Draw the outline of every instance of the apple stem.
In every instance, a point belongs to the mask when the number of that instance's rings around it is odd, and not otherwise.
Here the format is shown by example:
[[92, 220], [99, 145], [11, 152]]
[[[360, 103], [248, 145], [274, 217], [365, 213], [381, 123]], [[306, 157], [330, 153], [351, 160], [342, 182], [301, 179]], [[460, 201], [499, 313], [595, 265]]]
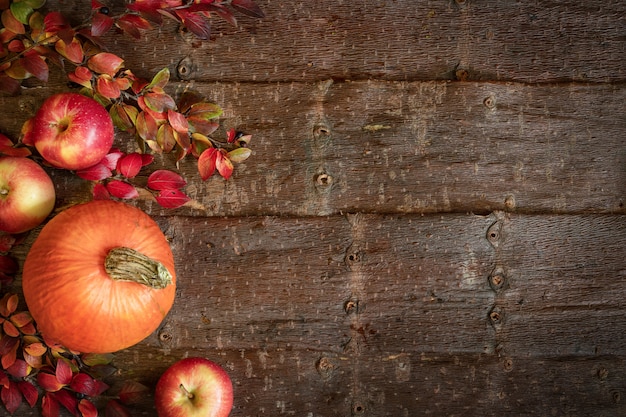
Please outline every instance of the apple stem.
[[181, 385], [179, 387], [187, 397], [190, 400], [194, 398], [194, 394], [190, 392], [185, 388], [183, 384], [179, 384]]

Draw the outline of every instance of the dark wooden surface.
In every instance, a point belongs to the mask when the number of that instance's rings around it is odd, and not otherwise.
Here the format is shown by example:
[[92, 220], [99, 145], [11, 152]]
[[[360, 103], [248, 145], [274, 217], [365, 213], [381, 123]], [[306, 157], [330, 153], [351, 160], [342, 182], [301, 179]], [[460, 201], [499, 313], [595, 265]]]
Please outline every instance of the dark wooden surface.
[[[234, 416], [576, 416], [611, 417], [626, 414], [626, 120], [625, 113], [626, 3], [618, 1], [557, 2], [475, 1], [345, 1], [285, 2], [258, 0], [267, 17], [256, 22], [242, 17], [237, 30], [216, 22], [213, 41], [198, 43], [170, 23], [138, 42], [111, 37], [111, 50], [125, 58], [128, 66], [149, 76], [165, 66], [183, 75], [170, 92], [194, 88], [224, 107], [223, 125], [253, 133], [252, 158], [238, 166], [230, 181], [214, 178], [202, 183], [191, 160], [181, 165], [194, 206], [170, 211], [145, 201], [135, 202], [157, 220], [172, 243], [180, 286], [174, 308], [158, 331], [140, 344], [117, 354], [114, 384], [129, 377], [152, 387], [168, 364], [188, 355], [204, 355], [224, 365], [235, 383]], [[0, 131], [13, 137], [47, 94], [67, 88], [59, 75], [59, 82], [25, 91], [19, 98], [0, 97]], [[58, 209], [90, 198], [89, 184], [64, 172], [50, 171], [58, 187]], [[134, 415], [154, 415], [151, 395], [134, 410]], [[63, 1], [59, 6], [78, 15], [86, 7], [80, 1]], [[15, 250], [22, 260], [37, 231]], [[173, 167], [168, 158], [157, 158], [157, 164]], [[25, 407], [20, 415], [39, 415]]]

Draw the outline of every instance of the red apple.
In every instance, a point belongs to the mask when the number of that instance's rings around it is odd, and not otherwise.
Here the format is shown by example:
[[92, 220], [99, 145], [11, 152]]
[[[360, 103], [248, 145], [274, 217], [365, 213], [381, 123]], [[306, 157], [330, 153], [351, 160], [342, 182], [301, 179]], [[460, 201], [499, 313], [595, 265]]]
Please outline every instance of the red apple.
[[73, 170], [78, 170], [90, 167], [98, 163], [109, 152], [114, 140], [114, 129], [112, 120], [106, 109], [94, 99], [75, 93], [66, 93], [54, 94], [46, 99], [35, 115], [24, 126], [24, 132], [23, 143], [35, 147], [39, 153], [47, 162], [56, 167]]
[[55, 203], [55, 190], [53, 182], [41, 166], [32, 160], [25, 157], [0, 157], [0, 230], [12, 234], [18, 234], [29, 230], [39, 225], [51, 212]]
[[217, 364], [207, 359], [198, 357], [193, 357], [180, 360], [168, 368], [159, 379], [155, 392], [155, 403], [158, 417], [227, 417], [230, 413], [233, 403], [233, 386], [230, 378], [224, 369]]

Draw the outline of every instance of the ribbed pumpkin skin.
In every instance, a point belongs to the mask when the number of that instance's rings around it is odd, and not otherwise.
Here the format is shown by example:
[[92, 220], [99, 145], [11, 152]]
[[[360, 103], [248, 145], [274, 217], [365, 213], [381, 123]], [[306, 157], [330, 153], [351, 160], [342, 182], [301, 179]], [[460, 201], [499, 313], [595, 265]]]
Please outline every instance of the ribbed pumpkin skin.
[[[71, 207], [56, 215], [42, 230], [30, 249], [24, 264], [22, 282], [25, 301], [41, 333], [71, 350], [86, 353], [110, 353], [132, 346], [148, 336], [158, 327], [173, 305], [176, 287], [174, 261], [170, 246], [157, 224], [142, 210], [120, 202], [102, 200], [89, 202]], [[104, 262], [109, 251], [117, 247], [128, 247], [162, 263], [172, 275], [172, 283], [161, 289], [154, 289], [139, 283], [116, 281], [110, 278], [105, 269]]]

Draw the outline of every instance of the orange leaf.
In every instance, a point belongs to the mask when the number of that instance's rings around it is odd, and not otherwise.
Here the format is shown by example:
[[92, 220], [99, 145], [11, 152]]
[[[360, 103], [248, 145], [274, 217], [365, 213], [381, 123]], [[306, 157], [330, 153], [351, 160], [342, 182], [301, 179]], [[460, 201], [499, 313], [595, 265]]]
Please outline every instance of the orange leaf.
[[216, 161], [216, 168], [221, 176], [228, 180], [232, 174], [234, 169], [232, 162], [227, 156], [220, 152], [218, 157]]
[[96, 80], [96, 92], [104, 97], [111, 99], [114, 99], [119, 97], [121, 93], [119, 86], [113, 78], [107, 74], [101, 74]]
[[27, 311], [22, 311], [11, 315], [10, 320], [16, 327], [20, 328], [25, 326], [33, 321], [31, 314]]
[[84, 53], [80, 41], [74, 37], [69, 44], [61, 39], [55, 43], [55, 50], [64, 57], [74, 63], [79, 64], [83, 62], [84, 57]]
[[34, 356], [35, 357], [44, 355], [47, 351], [47, 347], [42, 343], [40, 342], [36, 342], [28, 345], [24, 347], [24, 351], [30, 355]]
[[216, 160], [218, 156], [219, 151], [215, 148], [208, 148], [203, 152], [198, 159], [198, 170], [203, 181], [212, 176], [216, 168]]
[[64, 385], [60, 383], [55, 375], [44, 372], [39, 372], [37, 375], [37, 383], [39, 387], [46, 391], [51, 392], [56, 392], [62, 389]]
[[15, 18], [10, 9], [7, 9], [2, 12], [1, 21], [4, 27], [8, 30], [16, 34], [26, 34], [25, 26], [20, 21]]
[[17, 295], [8, 293], [0, 300], [0, 315], [7, 317], [11, 315], [16, 310], [18, 303], [19, 299]]
[[92, 72], [86, 67], [82, 66], [78, 66], [74, 72], [68, 74], [68, 78], [73, 82], [87, 88], [92, 89], [91, 81], [92, 77]]
[[187, 133], [189, 129], [189, 125], [184, 115], [172, 109], [168, 109], [167, 113], [169, 122], [173, 129], [179, 132], [183, 133]]
[[157, 143], [163, 151], [163, 152], [167, 153], [171, 151], [174, 147], [176, 143], [176, 140], [174, 136], [174, 132], [171, 126], [166, 124], [160, 126], [158, 130], [156, 139]]
[[93, 56], [88, 60], [87, 64], [90, 69], [95, 72], [101, 74], [107, 74], [112, 77], [116, 76], [115, 75], [122, 67], [124, 60], [118, 56], [114, 54], [106, 52], [102, 52]]

